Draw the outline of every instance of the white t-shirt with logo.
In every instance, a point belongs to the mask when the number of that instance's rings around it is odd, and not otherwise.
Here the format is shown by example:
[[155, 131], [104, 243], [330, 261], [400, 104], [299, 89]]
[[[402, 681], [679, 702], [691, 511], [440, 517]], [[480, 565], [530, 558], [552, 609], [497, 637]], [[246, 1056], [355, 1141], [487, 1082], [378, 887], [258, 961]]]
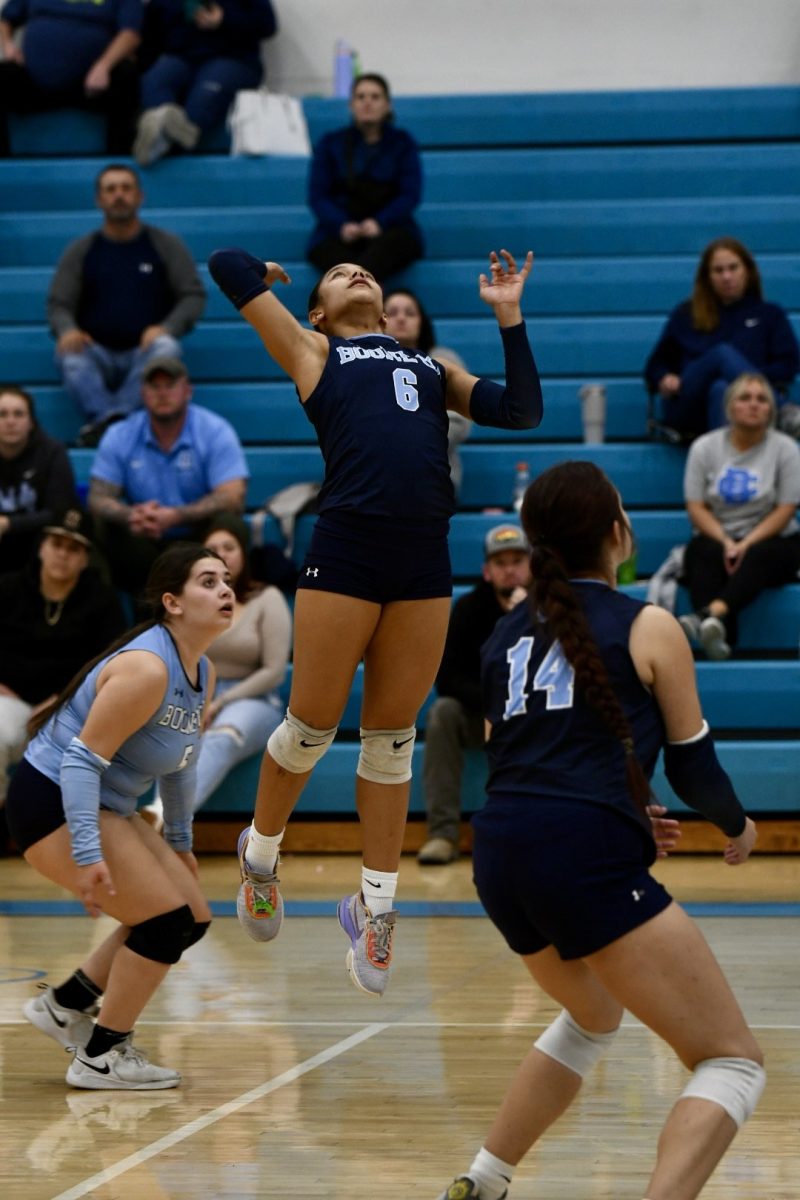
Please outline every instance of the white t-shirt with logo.
[[[800, 505], [800, 445], [785, 434], [770, 429], [760, 442], [745, 451], [739, 451], [732, 445], [729, 428], [720, 428], [699, 437], [690, 447], [684, 475], [684, 500], [704, 502], [720, 523], [726, 535], [735, 540], [741, 540], [779, 504]], [[793, 535], [800, 527], [793, 516], [781, 532], [781, 536]]]

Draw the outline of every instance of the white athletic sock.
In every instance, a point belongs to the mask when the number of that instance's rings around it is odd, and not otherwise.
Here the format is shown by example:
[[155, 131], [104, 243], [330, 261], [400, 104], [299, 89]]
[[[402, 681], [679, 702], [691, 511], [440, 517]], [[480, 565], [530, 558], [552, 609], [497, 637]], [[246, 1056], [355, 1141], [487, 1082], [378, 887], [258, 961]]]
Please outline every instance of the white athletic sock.
[[247, 865], [254, 874], [264, 875], [273, 873], [277, 863], [280, 845], [285, 832], [285, 827], [279, 834], [272, 836], [261, 835], [252, 823], [249, 831], [245, 854], [245, 860]]
[[362, 884], [361, 888], [364, 904], [374, 916], [391, 911], [394, 907], [394, 899], [397, 887], [398, 873], [381, 872], [362, 867]]
[[481, 1200], [500, 1200], [505, 1194], [509, 1187], [514, 1171], [514, 1167], [495, 1156], [482, 1147], [468, 1170], [467, 1175], [479, 1185]]

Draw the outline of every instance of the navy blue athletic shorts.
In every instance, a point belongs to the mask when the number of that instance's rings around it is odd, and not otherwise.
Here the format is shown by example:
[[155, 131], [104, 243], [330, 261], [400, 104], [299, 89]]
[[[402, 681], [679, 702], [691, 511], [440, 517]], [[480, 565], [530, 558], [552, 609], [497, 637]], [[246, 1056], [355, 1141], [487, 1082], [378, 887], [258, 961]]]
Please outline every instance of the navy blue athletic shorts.
[[655, 858], [654, 843], [634, 820], [599, 804], [531, 798], [491, 798], [486, 807], [474, 815], [473, 873], [475, 885], [486, 912], [516, 953], [529, 956], [553, 944], [563, 960], [578, 959], [596, 952], [660, 913], [672, 902], [669, 894], [650, 874], [648, 868]]
[[16, 768], [10, 782], [6, 803], [6, 815], [9, 831], [20, 852], [24, 853], [29, 847], [57, 829], [66, 822], [60, 786], [33, 766], [27, 759], [23, 758]]
[[299, 588], [339, 593], [380, 604], [403, 600], [416, 600], [450, 596], [452, 592], [452, 576], [447, 538], [447, 522], [437, 522], [427, 526], [400, 525], [387, 519], [352, 516], [337, 513], [321, 515], [316, 522], [309, 547], [298, 581]]

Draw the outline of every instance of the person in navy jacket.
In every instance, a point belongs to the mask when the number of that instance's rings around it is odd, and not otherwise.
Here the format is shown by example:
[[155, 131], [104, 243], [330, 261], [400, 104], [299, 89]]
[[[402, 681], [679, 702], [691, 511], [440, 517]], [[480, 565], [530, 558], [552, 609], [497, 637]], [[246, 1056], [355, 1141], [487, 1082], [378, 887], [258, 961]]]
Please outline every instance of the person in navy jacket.
[[349, 105], [354, 121], [348, 126], [324, 135], [315, 148], [309, 181], [309, 204], [318, 221], [309, 241], [308, 258], [323, 274], [342, 260], [360, 264], [382, 281], [422, 256], [424, 248], [421, 232], [413, 215], [421, 200], [422, 172], [418, 149], [412, 135], [394, 126], [389, 85], [381, 75], [364, 73], [354, 81]]
[[694, 435], [726, 425], [723, 397], [728, 384], [743, 373], [762, 373], [779, 393], [786, 391], [800, 368], [799, 345], [784, 309], [763, 299], [761, 277], [755, 260], [746, 247], [735, 238], [721, 237], [708, 244], [701, 257], [691, 298], [674, 309], [644, 368], [648, 387], [662, 397], [663, 423], [683, 433]]
[[[131, 148], [138, 105], [138, 72], [133, 56], [140, 42], [144, 15], [142, 0], [7, 0], [0, 21], [0, 48], [4, 61], [0, 62], [0, 157], [9, 155], [7, 114], [42, 111], [67, 105], [85, 107], [106, 112], [108, 120], [107, 151], [114, 155], [126, 155]], [[13, 34], [22, 28], [22, 41], [17, 43]]]

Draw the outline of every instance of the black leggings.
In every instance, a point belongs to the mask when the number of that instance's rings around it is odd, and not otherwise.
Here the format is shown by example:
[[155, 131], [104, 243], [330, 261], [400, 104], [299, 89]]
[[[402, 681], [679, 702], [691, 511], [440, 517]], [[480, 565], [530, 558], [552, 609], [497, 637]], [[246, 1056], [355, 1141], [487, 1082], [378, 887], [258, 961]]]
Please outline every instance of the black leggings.
[[725, 601], [732, 619], [726, 618], [729, 632], [735, 637], [735, 617], [742, 609], [753, 601], [764, 588], [781, 586], [794, 581], [800, 568], [800, 533], [783, 537], [773, 537], [756, 543], [748, 548], [737, 569], [730, 575], [725, 568], [722, 543], [703, 535], [696, 535], [688, 544], [684, 561], [683, 580], [689, 590], [693, 608], [700, 611], [715, 599]]
[[343, 242], [339, 237], [330, 237], [311, 248], [308, 253], [309, 260], [323, 274], [338, 264], [344, 262], [357, 264], [367, 270], [380, 282], [399, 271], [422, 256], [422, 248], [415, 232], [410, 228], [394, 227], [373, 238], [362, 238], [352, 242]]

